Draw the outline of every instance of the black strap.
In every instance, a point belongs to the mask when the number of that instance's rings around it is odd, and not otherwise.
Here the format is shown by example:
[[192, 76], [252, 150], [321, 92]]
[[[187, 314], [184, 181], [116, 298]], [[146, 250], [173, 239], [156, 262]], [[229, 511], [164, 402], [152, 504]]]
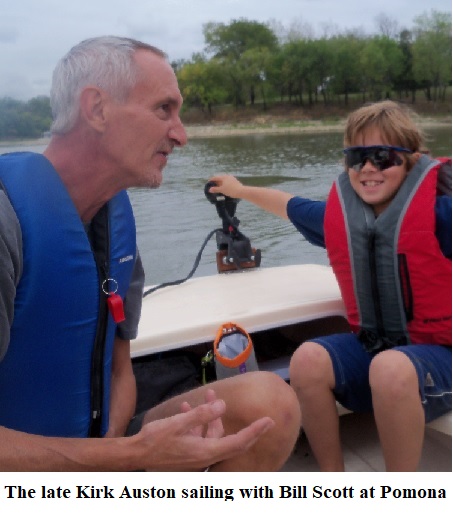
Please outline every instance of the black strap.
[[389, 338], [380, 336], [374, 332], [366, 329], [361, 329], [358, 334], [358, 338], [367, 352], [373, 355], [385, 350], [393, 348], [397, 346], [403, 346], [407, 344], [407, 340], [404, 336], [394, 339]]
[[104, 412], [103, 408], [104, 392], [104, 359], [106, 338], [108, 319], [108, 311], [106, 297], [102, 287], [104, 280], [108, 279], [109, 275], [110, 238], [109, 231], [108, 204], [106, 204], [99, 211], [91, 222], [91, 228], [89, 236], [98, 271], [99, 285], [99, 307], [97, 327], [94, 346], [93, 347], [91, 369], [91, 418], [89, 434], [90, 437], [100, 437]]

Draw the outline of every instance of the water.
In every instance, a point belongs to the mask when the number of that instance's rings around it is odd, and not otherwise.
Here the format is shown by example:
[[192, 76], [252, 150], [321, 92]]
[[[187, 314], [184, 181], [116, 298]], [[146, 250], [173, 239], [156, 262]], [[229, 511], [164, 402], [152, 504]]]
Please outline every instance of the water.
[[[341, 170], [342, 133], [337, 133], [294, 135], [256, 135], [224, 138], [194, 139], [185, 147], [173, 153], [165, 170], [162, 186], [158, 190], [132, 189], [130, 193], [137, 224], [138, 242], [146, 274], [146, 284], [156, 284], [182, 278], [190, 272], [198, 252], [205, 238], [211, 230], [220, 227], [221, 223], [214, 206], [206, 200], [203, 189], [210, 176], [219, 172], [237, 175], [244, 182], [255, 185], [272, 187], [294, 194], [320, 200], [325, 199], [332, 183]], [[276, 266], [303, 263], [328, 264], [325, 250], [308, 244], [290, 223], [267, 213], [243, 200], [237, 206], [236, 215], [241, 220], [240, 229], [251, 241], [252, 246], [262, 250], [262, 266]], [[431, 138], [430, 147], [433, 155], [451, 155], [451, 128], [430, 131]], [[216, 247], [214, 236], [205, 248], [199, 267], [194, 276], [202, 276], [216, 273], [215, 257]], [[24, 148], [40, 152], [44, 147], [35, 147]], [[0, 154], [14, 149], [0, 147]]]

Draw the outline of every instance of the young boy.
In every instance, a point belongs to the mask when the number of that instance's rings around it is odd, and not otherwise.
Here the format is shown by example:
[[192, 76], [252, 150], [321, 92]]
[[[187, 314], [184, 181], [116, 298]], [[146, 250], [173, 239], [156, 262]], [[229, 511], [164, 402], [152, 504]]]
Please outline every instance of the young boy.
[[245, 186], [232, 176], [218, 175], [211, 178], [217, 185], [211, 191], [246, 200], [290, 221], [313, 244], [325, 247], [340, 287], [352, 333], [315, 338], [302, 344], [294, 354], [290, 366], [290, 381], [299, 398], [305, 432], [322, 471], [344, 471], [336, 401], [354, 412], [374, 411], [387, 471], [416, 471], [421, 454], [425, 424], [451, 409], [451, 160], [436, 161], [423, 152], [423, 136], [406, 110], [394, 102], [384, 101], [359, 108], [349, 116], [344, 135], [345, 172], [341, 174], [331, 189], [327, 202], [312, 201], [273, 189]]

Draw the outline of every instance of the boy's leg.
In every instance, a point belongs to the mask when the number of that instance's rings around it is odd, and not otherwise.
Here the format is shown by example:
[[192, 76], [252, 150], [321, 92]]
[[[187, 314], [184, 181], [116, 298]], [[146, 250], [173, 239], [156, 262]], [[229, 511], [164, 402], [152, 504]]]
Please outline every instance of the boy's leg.
[[319, 344], [312, 342], [305, 342], [293, 355], [290, 366], [290, 382], [298, 397], [301, 410], [303, 427], [310, 445], [321, 471], [344, 471], [344, 465], [339, 432], [339, 419], [333, 390], [335, 386], [335, 376], [330, 356], [326, 349]]
[[370, 383], [372, 391], [374, 412], [387, 469], [389, 471], [417, 471], [423, 445], [425, 423], [451, 410], [451, 348], [429, 345], [411, 345], [406, 347], [400, 347], [380, 353], [373, 360], [370, 367]]
[[225, 401], [226, 405], [226, 412], [222, 419], [225, 434], [232, 434], [248, 425], [256, 419], [266, 416], [270, 417], [275, 421], [275, 425], [246, 452], [239, 457], [221, 462], [210, 468], [211, 471], [275, 471], [280, 469], [291, 454], [300, 431], [300, 412], [296, 396], [290, 386], [278, 376], [269, 372], [257, 371], [217, 381], [170, 399], [156, 406], [145, 414], [144, 422], [148, 422], [174, 415], [181, 412], [181, 407], [186, 401], [192, 408], [205, 402], [206, 390], [211, 387], [215, 392], [216, 397]]
[[339, 422], [336, 401], [340, 402], [347, 409], [358, 412], [369, 412], [373, 409], [368, 378], [371, 356], [366, 352], [354, 333], [341, 333], [328, 336], [315, 338], [299, 347], [291, 360], [290, 371], [291, 384], [295, 390], [301, 405], [303, 427], [319, 465], [322, 471], [344, 471], [344, 465], [339, 432]]
[[370, 366], [370, 382], [373, 398], [374, 414], [385, 461], [387, 471], [416, 471], [422, 450], [425, 424], [424, 413], [418, 389], [418, 379], [414, 366], [406, 356], [400, 352], [389, 350], [377, 355]]

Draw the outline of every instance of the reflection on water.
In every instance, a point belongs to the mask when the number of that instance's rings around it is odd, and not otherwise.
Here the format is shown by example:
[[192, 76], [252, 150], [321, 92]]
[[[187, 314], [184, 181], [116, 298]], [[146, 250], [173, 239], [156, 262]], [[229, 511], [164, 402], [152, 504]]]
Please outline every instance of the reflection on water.
[[[187, 146], [174, 152], [164, 173], [164, 182], [158, 190], [136, 189], [131, 190], [131, 198], [137, 222], [138, 241], [147, 277], [146, 282], [152, 284], [175, 280], [187, 275], [204, 240], [210, 231], [220, 226], [220, 220], [213, 205], [205, 198], [203, 189], [210, 176], [220, 172], [237, 175], [243, 182], [259, 186], [272, 187], [309, 198], [325, 199], [332, 183], [341, 170], [342, 152], [342, 133], [327, 133], [323, 134], [262, 135], [192, 140]], [[302, 262], [323, 264], [327, 263], [325, 251], [306, 242], [290, 223], [269, 214], [242, 200], [237, 207], [236, 216], [241, 220], [240, 229], [251, 241], [253, 246], [262, 250], [262, 266], [276, 266]], [[430, 131], [430, 147], [433, 155], [451, 155], [451, 128]], [[207, 245], [195, 277], [216, 273], [215, 259], [216, 245], [214, 237]], [[12, 147], [0, 147], [0, 153], [14, 151]], [[34, 147], [33, 151], [42, 151], [44, 147]]]

